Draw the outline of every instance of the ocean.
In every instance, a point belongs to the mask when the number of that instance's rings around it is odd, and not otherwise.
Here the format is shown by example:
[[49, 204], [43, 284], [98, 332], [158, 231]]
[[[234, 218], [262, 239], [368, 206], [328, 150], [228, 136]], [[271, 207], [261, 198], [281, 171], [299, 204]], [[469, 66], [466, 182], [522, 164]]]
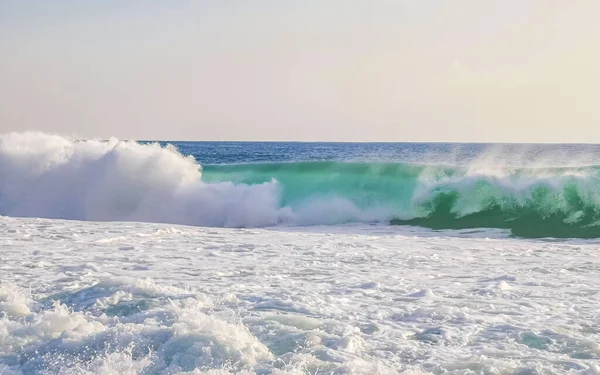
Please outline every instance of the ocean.
[[31, 132], [0, 135], [0, 374], [600, 374], [600, 239], [600, 145], [240, 142], [172, 142], [101, 140], [77, 140], [55, 135]]

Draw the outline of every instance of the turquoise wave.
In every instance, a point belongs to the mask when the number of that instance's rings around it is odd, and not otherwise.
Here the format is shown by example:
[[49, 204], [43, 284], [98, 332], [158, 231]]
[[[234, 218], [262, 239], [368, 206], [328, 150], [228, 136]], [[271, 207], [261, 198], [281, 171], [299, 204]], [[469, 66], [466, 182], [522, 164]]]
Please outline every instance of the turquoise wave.
[[401, 163], [300, 162], [290, 163], [211, 165], [203, 167], [203, 181], [208, 182], [222, 182], [227, 181], [252, 185], [277, 180], [281, 190], [281, 205], [295, 209], [316, 200], [324, 202], [331, 199], [344, 199], [363, 211], [378, 209], [382, 214], [379, 219], [398, 225], [412, 225], [439, 229], [496, 228], [510, 230], [513, 235], [523, 237], [600, 238], [600, 169], [596, 166], [557, 168], [528, 168], [512, 169], [507, 167], [481, 168]]

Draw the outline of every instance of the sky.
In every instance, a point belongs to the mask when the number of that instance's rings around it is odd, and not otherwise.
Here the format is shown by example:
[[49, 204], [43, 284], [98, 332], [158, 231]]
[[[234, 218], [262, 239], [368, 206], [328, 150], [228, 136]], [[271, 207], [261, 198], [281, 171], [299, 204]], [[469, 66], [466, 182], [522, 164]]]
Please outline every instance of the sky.
[[126, 0], [0, 0], [0, 133], [37, 130], [80, 137], [177, 140], [520, 142], [567, 142], [600, 143], [600, 0], [234, 0]]

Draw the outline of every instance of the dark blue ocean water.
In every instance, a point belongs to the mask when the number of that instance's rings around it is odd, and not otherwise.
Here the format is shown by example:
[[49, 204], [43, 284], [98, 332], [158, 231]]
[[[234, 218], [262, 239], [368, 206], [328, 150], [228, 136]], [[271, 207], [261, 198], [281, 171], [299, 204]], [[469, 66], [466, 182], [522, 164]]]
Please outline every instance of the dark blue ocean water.
[[447, 143], [331, 143], [309, 142], [158, 142], [164, 145], [168, 143], [175, 145], [183, 155], [193, 155], [200, 164], [270, 163], [307, 161], [346, 161], [363, 162], [380, 161], [437, 164], [467, 164], [485, 156], [492, 163], [500, 164], [507, 163], [526, 166], [530, 163], [544, 159], [553, 164], [600, 164], [600, 145], [582, 144], [469, 144]]

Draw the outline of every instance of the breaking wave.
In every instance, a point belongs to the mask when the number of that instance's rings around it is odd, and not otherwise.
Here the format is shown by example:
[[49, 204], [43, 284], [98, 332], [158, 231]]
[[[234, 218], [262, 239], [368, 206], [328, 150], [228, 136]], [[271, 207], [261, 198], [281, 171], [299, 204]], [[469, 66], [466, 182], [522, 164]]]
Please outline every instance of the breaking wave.
[[401, 225], [415, 225], [438, 229], [497, 228], [510, 230], [513, 235], [527, 237], [570, 237], [589, 238], [600, 237], [600, 168], [592, 165], [563, 167], [517, 168], [499, 165], [493, 167], [419, 164], [391, 162], [387, 163], [307, 162], [219, 165], [200, 166], [192, 157], [183, 156], [174, 147], [123, 141], [74, 140], [41, 133], [11, 133], [0, 137], [0, 215], [104, 221], [142, 221], [207, 226], [243, 227], [280, 225], [313, 225], [355, 222], [388, 222]]

